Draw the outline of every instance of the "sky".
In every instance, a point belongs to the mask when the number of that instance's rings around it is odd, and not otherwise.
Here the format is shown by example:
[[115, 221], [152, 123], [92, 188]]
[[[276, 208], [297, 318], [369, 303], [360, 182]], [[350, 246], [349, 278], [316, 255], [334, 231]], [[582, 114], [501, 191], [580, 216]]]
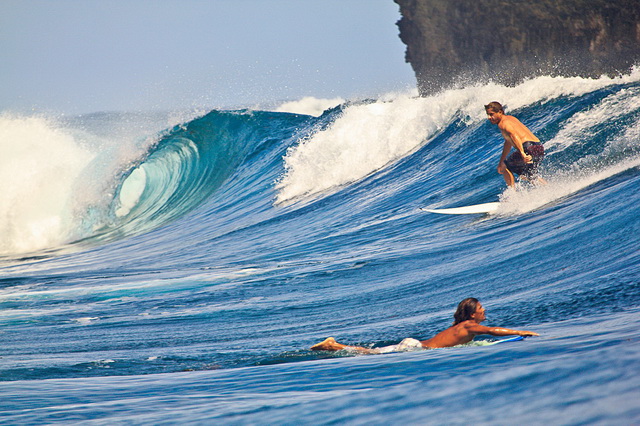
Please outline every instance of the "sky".
[[404, 60], [405, 46], [398, 37], [399, 6], [389, 0], [0, 0], [0, 111], [30, 112], [85, 113], [104, 111], [139, 111], [242, 107], [299, 99], [303, 97], [359, 99], [416, 87], [412, 68]]

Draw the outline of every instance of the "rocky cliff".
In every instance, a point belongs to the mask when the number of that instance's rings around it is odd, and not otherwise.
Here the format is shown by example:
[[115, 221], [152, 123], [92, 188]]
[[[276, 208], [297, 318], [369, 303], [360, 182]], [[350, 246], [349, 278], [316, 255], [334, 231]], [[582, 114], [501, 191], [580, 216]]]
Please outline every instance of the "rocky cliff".
[[539, 75], [556, 75], [594, 77], [628, 73], [634, 64], [640, 64], [640, 0], [393, 0], [399, 5], [402, 17], [398, 23], [401, 39], [406, 45], [406, 60], [414, 68], [420, 93], [424, 95], [469, 81], [490, 80], [510, 86], [526, 78]]

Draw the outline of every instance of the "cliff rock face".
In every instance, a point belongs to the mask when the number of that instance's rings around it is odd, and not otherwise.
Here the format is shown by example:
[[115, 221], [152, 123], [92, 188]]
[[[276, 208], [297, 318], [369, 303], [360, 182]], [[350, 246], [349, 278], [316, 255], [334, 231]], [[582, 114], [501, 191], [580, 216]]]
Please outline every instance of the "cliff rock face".
[[613, 75], [628, 73], [635, 64], [640, 64], [640, 0], [393, 0], [399, 5], [402, 17], [398, 23], [401, 39], [407, 46], [406, 61], [411, 64], [417, 77], [419, 91], [423, 95], [470, 81], [489, 80], [508, 85], [516, 84], [526, 78], [540, 75], [598, 77], [604, 74]]

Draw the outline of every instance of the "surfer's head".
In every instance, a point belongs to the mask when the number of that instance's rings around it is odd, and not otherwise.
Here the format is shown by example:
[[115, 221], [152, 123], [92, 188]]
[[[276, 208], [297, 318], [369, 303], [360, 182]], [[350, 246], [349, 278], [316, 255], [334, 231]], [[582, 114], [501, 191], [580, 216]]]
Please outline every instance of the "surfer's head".
[[494, 124], [498, 124], [504, 114], [504, 110], [503, 106], [499, 102], [493, 101], [486, 105], [484, 105], [489, 121]]
[[503, 105], [496, 101], [493, 101], [486, 105], [484, 105], [485, 110], [491, 110], [496, 112], [500, 112], [504, 113], [504, 110]]
[[456, 325], [462, 322], [473, 319], [478, 322], [484, 321], [485, 317], [484, 313], [484, 309], [480, 303], [477, 298], [468, 298], [463, 300], [459, 303], [458, 307], [454, 315], [454, 321], [453, 325]]

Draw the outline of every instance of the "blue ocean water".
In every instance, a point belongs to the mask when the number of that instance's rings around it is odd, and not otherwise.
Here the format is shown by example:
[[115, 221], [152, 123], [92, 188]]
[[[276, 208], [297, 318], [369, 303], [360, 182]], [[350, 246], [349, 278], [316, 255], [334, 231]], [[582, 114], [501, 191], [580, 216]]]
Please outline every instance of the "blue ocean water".
[[[332, 424], [397, 423], [420, 424], [631, 424], [640, 421], [640, 222], [640, 72], [624, 77], [591, 79], [539, 77], [512, 88], [482, 83], [420, 99], [403, 93], [344, 103], [316, 115], [254, 110], [214, 111], [188, 115], [110, 113], [54, 118], [0, 114], [0, 393], [0, 421], [9, 424], [78, 423], [107, 424]], [[487, 310], [488, 324], [536, 331], [542, 336], [511, 343], [377, 355], [313, 352], [308, 347], [331, 335], [341, 342], [366, 346], [394, 344], [406, 337], [425, 339], [450, 325], [456, 304], [465, 297], [478, 297]], [[486, 120], [483, 104], [498, 99], [545, 143], [546, 155], [542, 171], [548, 185], [521, 184], [509, 191], [495, 168], [503, 145], [497, 129]], [[500, 200], [501, 208], [493, 215], [449, 216], [421, 212], [420, 207], [452, 207]]]

